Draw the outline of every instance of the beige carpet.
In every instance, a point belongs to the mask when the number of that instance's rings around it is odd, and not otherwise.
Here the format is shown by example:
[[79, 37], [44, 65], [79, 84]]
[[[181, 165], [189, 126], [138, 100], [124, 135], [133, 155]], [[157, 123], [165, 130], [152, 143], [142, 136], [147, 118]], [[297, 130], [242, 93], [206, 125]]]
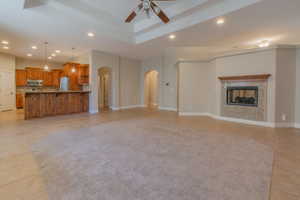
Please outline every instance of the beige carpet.
[[114, 122], [79, 130], [52, 134], [43, 139], [32, 147], [33, 151], [40, 166], [42, 175], [46, 184], [50, 200], [264, 200], [268, 199], [272, 169], [273, 155], [272, 150], [265, 146], [241, 137], [197, 131], [185, 128], [181, 128], [161, 122], [146, 120], [132, 120], [130, 121]]

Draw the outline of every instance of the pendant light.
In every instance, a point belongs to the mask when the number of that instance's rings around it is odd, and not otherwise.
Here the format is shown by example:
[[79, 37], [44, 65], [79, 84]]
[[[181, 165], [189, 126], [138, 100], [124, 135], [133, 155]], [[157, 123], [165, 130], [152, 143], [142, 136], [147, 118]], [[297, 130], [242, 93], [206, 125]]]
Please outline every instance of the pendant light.
[[45, 65], [44, 66], [44, 70], [47, 71], [49, 70], [49, 67], [47, 63], [47, 50], [48, 42], [43, 43], [45, 44], [45, 50], [44, 54], [45, 52], [44, 59]]
[[75, 48], [73, 46], [72, 51], [72, 59], [71, 57], [72, 67], [71, 72], [74, 73], [76, 72], [76, 67], [74, 61], [75, 60], [74, 56], [74, 52]]

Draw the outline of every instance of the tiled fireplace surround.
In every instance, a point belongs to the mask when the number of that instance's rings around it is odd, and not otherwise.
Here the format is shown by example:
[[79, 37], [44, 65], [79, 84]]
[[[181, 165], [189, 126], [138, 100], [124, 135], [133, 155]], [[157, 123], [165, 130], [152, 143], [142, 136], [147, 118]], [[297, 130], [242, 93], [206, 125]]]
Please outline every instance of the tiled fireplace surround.
[[[267, 80], [222, 80], [221, 88], [221, 116], [223, 117], [236, 118], [255, 121], [267, 121], [267, 89], [268, 87]], [[249, 106], [231, 105], [227, 105], [227, 87], [236, 87], [239, 86], [253, 86], [258, 87], [258, 106]]]

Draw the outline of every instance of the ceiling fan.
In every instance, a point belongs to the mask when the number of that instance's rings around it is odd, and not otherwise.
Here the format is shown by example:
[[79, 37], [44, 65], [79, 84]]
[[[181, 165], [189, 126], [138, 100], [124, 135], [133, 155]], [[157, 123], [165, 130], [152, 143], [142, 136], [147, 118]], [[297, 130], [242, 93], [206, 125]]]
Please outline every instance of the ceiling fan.
[[170, 20], [166, 14], [162, 11], [156, 2], [165, 1], [176, 1], [174, 0], [140, 0], [141, 2], [135, 10], [127, 17], [125, 21], [126, 23], [130, 23], [137, 15], [138, 12], [143, 11], [146, 13], [149, 18], [150, 18], [150, 12], [152, 12], [158, 16], [164, 23], [168, 23]]

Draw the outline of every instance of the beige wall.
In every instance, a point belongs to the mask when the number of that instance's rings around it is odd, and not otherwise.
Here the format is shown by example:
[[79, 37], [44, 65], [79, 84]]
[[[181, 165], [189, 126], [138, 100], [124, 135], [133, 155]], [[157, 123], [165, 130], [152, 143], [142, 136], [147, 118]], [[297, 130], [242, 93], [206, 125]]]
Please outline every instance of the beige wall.
[[276, 98], [275, 121], [278, 123], [291, 123], [295, 121], [295, 98], [296, 76], [296, 49], [286, 48], [277, 49], [276, 54]]
[[295, 121], [298, 125], [299, 128], [300, 126], [300, 48], [298, 48], [297, 50], [296, 67], [296, 84], [295, 91], [296, 89], [295, 96], [296, 94], [295, 101]]
[[140, 105], [140, 76], [141, 62], [136, 60], [125, 58], [121, 58], [120, 63], [120, 106], [123, 107], [129, 106]]
[[0, 71], [14, 71], [15, 69], [16, 61], [15, 56], [7, 54], [1, 53], [0, 54]]
[[159, 101], [158, 100], [159, 95], [158, 94], [158, 85], [159, 87], [158, 80], [158, 72], [154, 70], [146, 73], [144, 79], [144, 106], [157, 106]]
[[103, 52], [93, 50], [90, 54], [89, 62], [91, 67], [90, 68], [90, 88], [91, 92], [90, 97], [90, 112], [94, 113], [98, 112], [98, 100], [99, 86], [98, 69], [103, 67], [107, 67], [111, 68], [112, 76], [111, 74], [112, 82], [112, 109], [119, 109], [123, 106], [135, 106], [140, 104], [139, 98], [140, 96], [140, 62], [135, 60], [129, 59]]
[[98, 73], [98, 69], [102, 68], [103, 67], [107, 67], [111, 68], [112, 74], [112, 107], [114, 108], [118, 108], [119, 106], [119, 70], [120, 60], [119, 56], [113, 55], [106, 53], [92, 50], [90, 54], [90, 88], [91, 92], [90, 97], [90, 112], [93, 113], [97, 113], [99, 108], [98, 103], [99, 82]]
[[212, 85], [212, 78], [214, 75], [212, 64], [208, 62], [193, 62], [189, 63], [180, 63], [179, 66], [179, 113], [209, 113], [211, 108], [210, 109], [212, 93], [213, 92], [210, 88]]
[[[16, 60], [16, 69], [23, 69], [27, 67], [33, 67], [42, 68], [45, 64], [46, 63], [42, 60], [36, 60], [24, 58], [17, 57]], [[63, 63], [53, 62], [47, 62], [47, 63], [51, 70], [52, 69], [62, 69], [63, 67]]]
[[[7, 75], [8, 72], [11, 76], [7, 76], [10, 77], [12, 77], [7, 79], [10, 82], [5, 82], [4, 85], [1, 85], [0, 88], [2, 91], [0, 98], [0, 112], [1, 110], [14, 109], [15, 107], [15, 63], [15, 56], [7, 54], [1, 53], [0, 54], [0, 73], [3, 74]], [[4, 99], [1, 98], [3, 98], [2, 93], [12, 92], [13, 94], [8, 104], [6, 104], [7, 102], [5, 99], [4, 103], [5, 101], [4, 105], [1, 105]], [[11, 89], [9, 92], [7, 88], [9, 88]]]

